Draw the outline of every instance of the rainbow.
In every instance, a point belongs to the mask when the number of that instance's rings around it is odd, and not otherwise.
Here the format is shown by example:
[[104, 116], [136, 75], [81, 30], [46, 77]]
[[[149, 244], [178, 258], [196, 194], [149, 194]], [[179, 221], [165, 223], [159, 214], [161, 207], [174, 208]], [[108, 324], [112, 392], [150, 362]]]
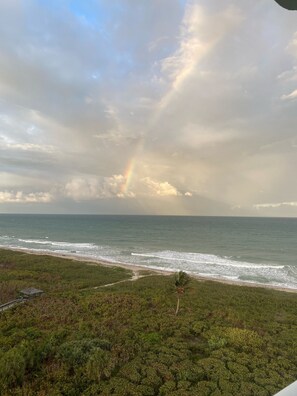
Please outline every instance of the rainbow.
[[133, 179], [135, 168], [138, 161], [139, 156], [143, 149], [144, 143], [144, 138], [141, 138], [137, 146], [134, 154], [132, 158], [129, 159], [128, 163], [124, 172], [124, 181], [122, 185], [121, 184], [120, 193], [123, 195], [127, 195], [128, 192], [131, 185], [131, 182]]
[[120, 190], [121, 194], [125, 195], [128, 193], [131, 182], [131, 180], [132, 180], [136, 162], [137, 162], [136, 157], [133, 157], [133, 158], [129, 160], [128, 164], [124, 173], [124, 181], [122, 185]]

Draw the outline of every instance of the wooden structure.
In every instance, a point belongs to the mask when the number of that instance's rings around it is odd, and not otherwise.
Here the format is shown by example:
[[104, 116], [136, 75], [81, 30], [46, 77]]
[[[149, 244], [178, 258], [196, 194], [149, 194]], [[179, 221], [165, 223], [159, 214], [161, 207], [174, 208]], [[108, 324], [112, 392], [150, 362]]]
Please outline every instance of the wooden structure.
[[43, 292], [42, 290], [31, 287], [21, 290], [20, 293], [21, 297], [27, 299], [36, 297], [41, 295]]

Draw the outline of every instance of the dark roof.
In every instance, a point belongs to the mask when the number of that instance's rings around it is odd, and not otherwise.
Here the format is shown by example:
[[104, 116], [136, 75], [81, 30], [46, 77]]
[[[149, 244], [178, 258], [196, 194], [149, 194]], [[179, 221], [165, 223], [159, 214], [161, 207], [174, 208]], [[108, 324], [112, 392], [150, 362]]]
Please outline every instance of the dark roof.
[[31, 287], [29, 288], [27, 288], [20, 291], [20, 293], [27, 295], [33, 296], [34, 295], [43, 293], [43, 291], [42, 290]]

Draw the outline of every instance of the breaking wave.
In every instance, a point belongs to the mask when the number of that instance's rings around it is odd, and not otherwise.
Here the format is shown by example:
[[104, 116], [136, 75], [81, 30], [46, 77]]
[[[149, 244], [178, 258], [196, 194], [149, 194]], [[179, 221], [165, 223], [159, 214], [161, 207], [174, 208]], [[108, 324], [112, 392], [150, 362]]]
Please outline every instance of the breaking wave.
[[271, 285], [297, 289], [297, 271], [296, 267], [274, 263], [249, 262], [248, 260], [242, 260], [237, 256], [230, 257], [213, 254], [189, 252], [182, 252], [170, 250], [154, 251], [148, 251], [141, 248], [134, 248], [126, 246], [121, 248], [114, 246], [101, 245], [94, 243], [81, 242], [59, 241], [51, 240], [47, 237], [41, 238], [18, 238], [14, 236], [4, 235], [0, 237], [0, 246], [4, 248], [19, 249], [26, 251], [33, 251], [42, 253], [51, 253], [108, 261], [112, 263], [126, 263], [143, 267], [168, 271], [177, 271], [182, 270], [194, 275], [212, 279], [220, 279], [237, 282], [253, 283], [257, 283], [265, 285]]

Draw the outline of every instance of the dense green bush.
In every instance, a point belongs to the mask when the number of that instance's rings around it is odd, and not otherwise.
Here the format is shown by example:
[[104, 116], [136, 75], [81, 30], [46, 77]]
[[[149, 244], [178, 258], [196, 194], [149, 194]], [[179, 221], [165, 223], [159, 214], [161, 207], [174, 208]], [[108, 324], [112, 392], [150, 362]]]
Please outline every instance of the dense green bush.
[[[43, 296], [0, 313], [0, 377], [1, 395], [8, 396], [106, 395], [128, 396], [135, 395], [192, 396], [273, 395], [297, 378], [297, 313], [296, 294], [257, 288], [233, 286], [210, 282], [191, 281], [182, 301], [179, 316], [175, 316], [176, 294], [174, 277], [151, 275], [134, 282], [122, 282], [111, 287], [92, 289], [92, 285], [98, 285], [124, 279], [129, 276], [129, 272], [115, 270], [111, 268], [91, 266], [60, 259], [25, 255], [11, 252], [0, 252], [0, 262], [7, 263], [0, 267], [0, 279], [5, 279], [14, 284], [43, 288], [46, 292]], [[89, 287], [86, 291], [82, 285]]]
[[22, 384], [24, 378], [26, 367], [26, 361], [21, 350], [18, 348], [13, 348], [3, 354], [0, 360], [0, 382], [2, 390], [13, 387], [13, 386]]

